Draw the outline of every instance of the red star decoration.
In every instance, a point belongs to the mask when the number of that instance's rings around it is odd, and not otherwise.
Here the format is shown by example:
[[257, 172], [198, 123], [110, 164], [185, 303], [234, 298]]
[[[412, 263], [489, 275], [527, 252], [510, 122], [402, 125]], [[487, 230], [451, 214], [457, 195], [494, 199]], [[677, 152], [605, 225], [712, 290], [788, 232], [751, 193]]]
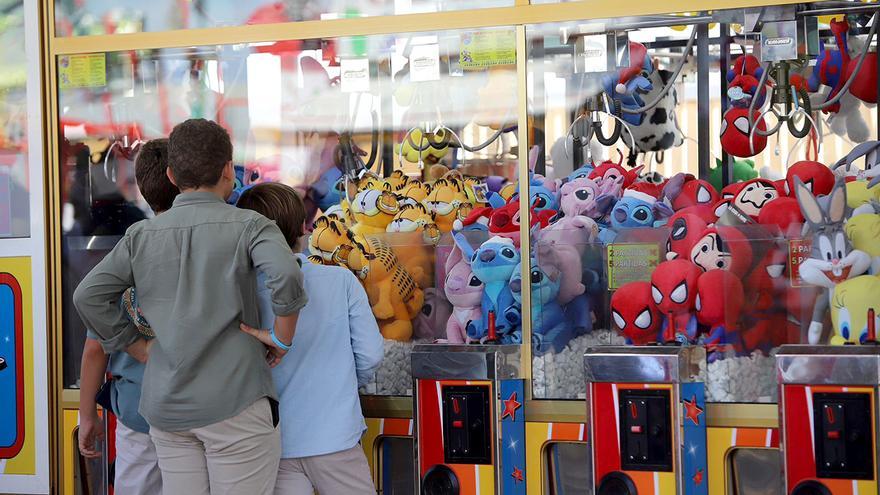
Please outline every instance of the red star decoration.
[[700, 424], [699, 420], [699, 416], [705, 411], [697, 405], [695, 394], [690, 401], [684, 400], [684, 406], [686, 410], [685, 416], [692, 421], [696, 425]]
[[703, 470], [701, 469], [700, 468], [692, 478], [696, 486], [698, 486], [702, 483], [703, 479]]
[[509, 416], [513, 422], [516, 420], [515, 415], [517, 410], [523, 405], [515, 399], [517, 399], [517, 392], [513, 392], [507, 400], [502, 401], [504, 405], [504, 409], [501, 418], [503, 420]]
[[515, 481], [515, 483], [524, 482], [524, 476], [522, 471], [520, 468], [514, 467], [513, 471], [512, 476]]

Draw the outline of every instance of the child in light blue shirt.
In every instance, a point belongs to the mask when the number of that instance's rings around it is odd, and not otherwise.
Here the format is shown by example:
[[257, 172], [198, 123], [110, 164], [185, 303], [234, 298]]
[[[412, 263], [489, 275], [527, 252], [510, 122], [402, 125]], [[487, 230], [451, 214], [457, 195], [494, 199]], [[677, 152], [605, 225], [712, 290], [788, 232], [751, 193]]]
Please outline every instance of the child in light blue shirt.
[[[280, 403], [280, 425], [282, 437], [282, 457], [275, 489], [276, 494], [311, 494], [314, 488], [322, 494], [376, 495], [366, 458], [359, 442], [366, 428], [359, 400], [358, 387], [370, 381], [383, 356], [383, 341], [364, 289], [354, 275], [344, 267], [314, 265], [299, 253], [297, 259], [302, 268], [308, 303], [301, 311], [289, 354], [272, 372]], [[254, 186], [243, 192], [237, 203], [239, 207], [254, 210], [275, 221], [293, 250], [300, 252], [306, 210], [293, 188], [278, 183], [266, 183]], [[270, 328], [273, 321], [271, 296], [262, 274], [258, 274], [257, 282], [262, 328]], [[243, 327], [250, 334], [268, 331]]]

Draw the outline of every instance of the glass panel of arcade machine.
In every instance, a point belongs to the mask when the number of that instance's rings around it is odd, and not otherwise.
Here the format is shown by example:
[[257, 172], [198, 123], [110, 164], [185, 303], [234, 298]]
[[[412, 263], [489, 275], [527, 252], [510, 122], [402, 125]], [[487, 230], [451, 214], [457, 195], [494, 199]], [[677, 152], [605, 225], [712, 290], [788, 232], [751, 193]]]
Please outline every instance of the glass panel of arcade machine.
[[27, 149], [26, 66], [23, 1], [6, 2], [0, 29], [0, 41], [3, 47], [0, 51], [0, 66], [4, 67], [4, 76], [0, 82], [0, 239], [12, 237], [26, 237], [30, 235], [28, 159]]
[[[346, 266], [362, 280], [386, 341], [386, 357], [372, 382], [364, 385], [364, 393], [387, 395], [410, 394], [409, 351], [414, 341], [467, 341], [467, 318], [447, 337], [448, 322], [459, 322], [452, 313], [468, 316], [483, 293], [459, 255], [450, 261], [453, 223], [466, 230], [461, 241], [476, 248], [486, 239], [484, 223], [468, 220], [470, 213], [486, 206], [488, 195], [509, 193], [516, 174], [515, 102], [515, 46], [512, 28], [235, 45], [94, 54], [59, 58], [62, 146], [59, 150], [63, 181], [64, 384], [76, 388], [85, 330], [70, 301], [72, 292], [84, 275], [113, 247], [128, 226], [152, 215], [134, 182], [134, 160], [143, 141], [168, 135], [175, 124], [196, 117], [214, 119], [230, 131], [240, 186], [275, 180], [291, 185], [304, 196], [314, 224], [306, 251], [312, 262]], [[69, 67], [90, 67], [89, 77], [63, 77]]]
[[[528, 84], [530, 109], [534, 113], [530, 165], [536, 174], [530, 185], [533, 232], [533, 393], [536, 398], [576, 399], [584, 396], [582, 354], [589, 345], [661, 342], [669, 320], [678, 339], [708, 345], [707, 400], [714, 402], [773, 402], [776, 392], [772, 353], [780, 344], [806, 342], [811, 312], [819, 290], [798, 279], [797, 266], [811, 251], [801, 234], [803, 219], [792, 191], [795, 174], [829, 189], [835, 178], [828, 167], [802, 162], [814, 160], [831, 166], [854, 147], [848, 140], [876, 135], [876, 109], [868, 107], [872, 94], [856, 93], [843, 99], [846, 115], [819, 112], [830, 88], [821, 85], [810, 95], [821, 140], [803, 114], [805, 91], [794, 91], [787, 105], [793, 119], [768, 137], [742, 131], [749, 129], [748, 108], [764, 70], [773, 86], [809, 89], [818, 43], [797, 43], [803, 51], [795, 62], [764, 65], [755, 33], [742, 31], [748, 11], [716, 12], [702, 24], [709, 42], [701, 54], [697, 37], [692, 57], [682, 57], [696, 26], [673, 26], [676, 19], [665, 16], [529, 26]], [[755, 100], [754, 129], [773, 131], [778, 119], [769, 111], [771, 98], [759, 94]], [[864, 44], [869, 16], [847, 16], [849, 37]], [[820, 35], [827, 48], [834, 44], [834, 32], [825, 17], [803, 32]], [[876, 87], [875, 65], [871, 76], [855, 82]], [[682, 304], [674, 302], [679, 286], [688, 289]], [[774, 14], [800, 19], [811, 17], [783, 10]], [[723, 178], [721, 160], [726, 160], [732, 176]], [[775, 103], [776, 114], [786, 114], [786, 103]], [[846, 23], [834, 28], [846, 35]], [[774, 29], [769, 21], [761, 29]]]
[[213, 28], [217, 27], [363, 17], [513, 6], [513, 0], [493, 0], [478, 2], [471, 0], [406, 0], [361, 2], [353, 0], [162, 0], [147, 5], [139, 0], [55, 0], [55, 35], [60, 37], [166, 31], [180, 29]]

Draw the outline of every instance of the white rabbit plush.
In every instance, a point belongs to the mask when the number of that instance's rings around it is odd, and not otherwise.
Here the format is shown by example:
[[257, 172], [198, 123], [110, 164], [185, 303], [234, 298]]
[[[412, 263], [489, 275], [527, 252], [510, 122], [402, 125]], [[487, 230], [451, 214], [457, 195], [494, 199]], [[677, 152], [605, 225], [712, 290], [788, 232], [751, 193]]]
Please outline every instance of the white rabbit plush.
[[800, 276], [806, 283], [824, 288], [824, 292], [816, 301], [808, 334], [809, 344], [817, 344], [822, 334], [823, 322], [836, 286], [843, 281], [866, 273], [871, 265], [871, 257], [863, 251], [854, 249], [845, 232], [845, 221], [847, 214], [846, 187], [844, 179], [838, 179], [829, 195], [816, 198], [809, 189], [800, 179], [795, 178], [795, 191], [798, 203], [805, 219], [805, 233], [813, 233], [811, 257], [803, 262], [800, 267]]

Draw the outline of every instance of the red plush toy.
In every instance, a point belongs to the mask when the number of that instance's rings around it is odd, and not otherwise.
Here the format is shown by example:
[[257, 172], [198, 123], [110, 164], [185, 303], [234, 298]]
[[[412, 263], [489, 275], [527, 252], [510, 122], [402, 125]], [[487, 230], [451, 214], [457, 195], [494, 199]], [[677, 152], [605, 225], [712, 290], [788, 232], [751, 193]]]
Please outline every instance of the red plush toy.
[[836, 179], [834, 174], [830, 168], [819, 162], [806, 160], [797, 162], [789, 167], [786, 176], [784, 190], [785, 195], [794, 198], [794, 193], [795, 177], [799, 178], [815, 196], [826, 195], [830, 193], [834, 185]]
[[618, 331], [627, 339], [629, 344], [644, 345], [657, 342], [663, 318], [661, 314], [653, 302], [651, 294], [651, 284], [646, 281], [635, 281], [621, 286], [612, 296], [610, 306], [613, 320]]
[[640, 181], [634, 183], [626, 189], [635, 191], [650, 195], [656, 199], [661, 199], [662, 193], [662, 186], [663, 185], [645, 181]]
[[804, 218], [800, 208], [796, 199], [789, 197], [779, 197], [766, 204], [761, 210], [758, 216], [758, 223], [764, 225], [775, 225], [779, 227], [784, 235], [788, 238], [797, 237], [804, 223]]
[[708, 181], [697, 179], [685, 182], [680, 193], [673, 202], [673, 209], [677, 211], [687, 207], [699, 205], [700, 206], [710, 206], [715, 204], [721, 198], [718, 192]]
[[696, 287], [697, 281], [702, 272], [699, 268], [689, 261], [684, 259], [676, 259], [669, 261], [664, 261], [657, 266], [651, 276], [651, 283], [652, 299], [661, 313], [665, 316], [663, 330], [663, 341], [669, 341], [675, 339], [680, 341], [695, 342], [698, 336], [697, 320], [694, 314], [694, 305], [696, 297]]
[[703, 271], [708, 272], [714, 270], [725, 270], [730, 271], [739, 277], [745, 276], [751, 266], [753, 259], [753, 253], [750, 241], [738, 228], [727, 226], [713, 226], [704, 230], [689, 254], [689, 260]]
[[624, 177], [623, 188], [627, 188], [636, 182], [644, 166], [635, 167], [629, 170], [622, 166], [623, 156], [621, 152], [620, 157], [620, 161], [616, 163], [609, 160], [602, 163], [596, 167], [590, 174], [588, 178], [592, 179], [598, 183], [606, 179], [615, 180], [619, 177]]
[[696, 206], [678, 211], [668, 219], [667, 225], [671, 228], [670, 233], [667, 243], [667, 259], [689, 259], [690, 254], [693, 247], [701, 237], [710, 222], [714, 221], [714, 215], [710, 215], [709, 219], [695, 210]]
[[[767, 137], [755, 132], [751, 141], [754, 146], [750, 146], [749, 136], [751, 131], [749, 124], [747, 108], [731, 107], [724, 115], [721, 127], [720, 137], [722, 147], [728, 154], [738, 157], [750, 157], [761, 153], [767, 145]], [[752, 114], [757, 128], [762, 131], [766, 131], [766, 123], [756, 109]]]
[[[878, 57], [876, 52], [868, 52], [860, 70], [851, 84], [849, 90], [850, 93], [857, 98], [869, 104], [876, 104], [878, 99], [877, 72]], [[846, 75], [847, 79], [851, 77], [859, 61], [860, 57], [855, 57], [849, 61], [846, 71]]]
[[709, 356], [710, 361], [716, 358], [721, 353], [731, 348], [736, 351], [741, 351], [742, 346], [739, 335], [739, 321], [744, 303], [744, 289], [739, 277], [728, 271], [722, 270], [712, 270], [701, 275], [697, 283], [697, 296], [695, 305], [698, 322], [709, 328], [703, 341]]
[[767, 204], [781, 195], [774, 182], [766, 179], [757, 178], [743, 183], [733, 200], [732, 204], [745, 214], [757, 221], [760, 210]]

